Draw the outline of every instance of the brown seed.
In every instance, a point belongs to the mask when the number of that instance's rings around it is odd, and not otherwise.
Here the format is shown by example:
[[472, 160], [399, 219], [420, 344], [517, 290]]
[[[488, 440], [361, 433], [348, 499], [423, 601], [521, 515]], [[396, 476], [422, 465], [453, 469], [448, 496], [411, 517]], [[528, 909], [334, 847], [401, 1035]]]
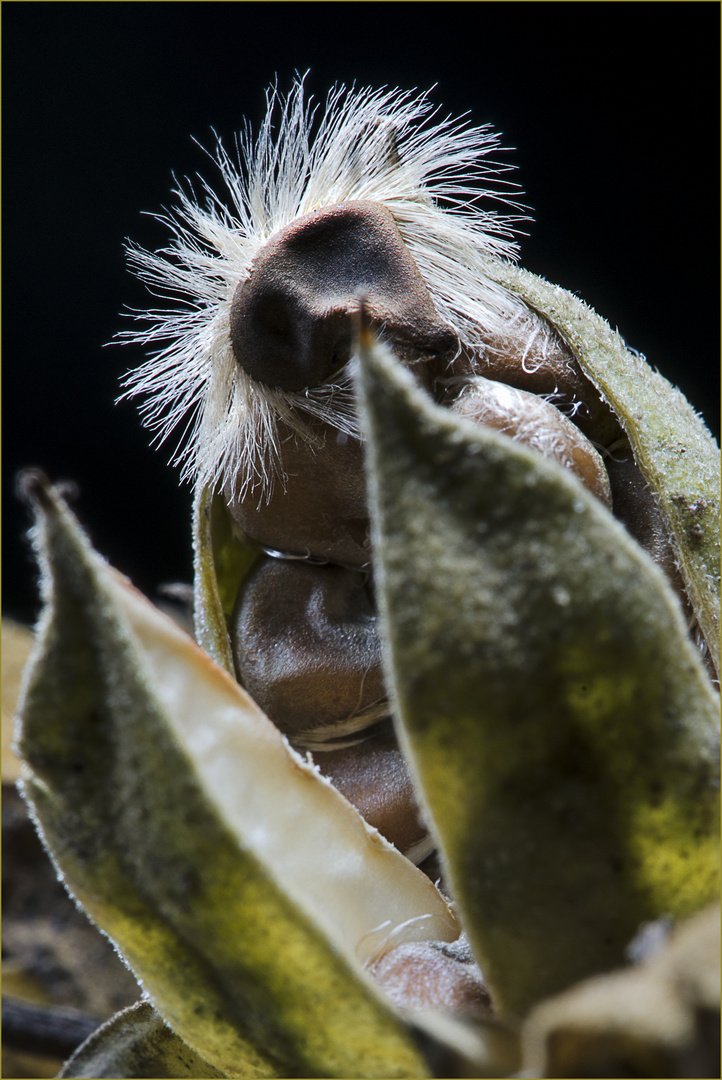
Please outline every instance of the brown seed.
[[313, 750], [313, 759], [320, 770], [359, 811], [368, 823], [373, 826], [402, 852], [416, 862], [425, 857], [433, 845], [428, 838], [428, 831], [420, 815], [408, 769], [399, 747], [390, 720], [373, 727], [362, 742], [348, 748], [329, 751]]
[[564, 467], [570, 469], [594, 495], [607, 505], [611, 505], [609, 479], [601, 456], [579, 429], [548, 401], [534, 394], [485, 378], [475, 377], [464, 389], [451, 405], [452, 411], [465, 418], [491, 427], [543, 454], [556, 460]]
[[398, 1007], [408, 1011], [422, 1011], [435, 1010], [485, 1017], [493, 1014], [489, 991], [464, 937], [449, 945], [439, 942], [407, 943], [388, 950], [370, 969], [371, 975]]
[[238, 678], [272, 720], [300, 751], [310, 749], [319, 768], [373, 827], [415, 861], [429, 854], [428, 831], [420, 816], [410, 776], [389, 719], [381, 665], [381, 650], [369, 582], [364, 574], [336, 566], [320, 566], [265, 557], [258, 562], [243, 583], [232, 621], [232, 640]]
[[232, 621], [231, 632], [238, 679], [272, 720], [288, 736], [354, 718], [386, 698], [381, 665], [381, 647], [377, 632], [377, 620], [370, 585], [365, 574], [337, 566], [319, 566], [264, 557], [256, 564], [242, 584]]
[[253, 262], [249, 276], [237, 286], [231, 305], [230, 334], [235, 358], [253, 379], [294, 392], [320, 383], [350, 360], [354, 322], [360, 296], [372, 321], [378, 325], [399, 354], [423, 352], [453, 356], [459, 342], [454, 332], [439, 318], [422, 277], [406, 247], [390, 212], [378, 203], [357, 201], [328, 207], [295, 220], [268, 239]]
[[483, 349], [475, 353], [463, 349], [445, 372], [438, 373], [452, 378], [451, 395], [455, 396], [452, 377], [459, 375], [480, 374], [488, 378], [550, 399], [595, 444], [606, 446], [624, 435], [622, 428], [613, 412], [588, 378], [584, 375], [572, 353], [554, 330], [534, 312], [529, 311], [527, 319], [510, 321], [502, 336], [493, 335], [479, 328], [485, 340]]
[[281, 441], [281, 465], [286, 475], [285, 483], [276, 482], [267, 501], [259, 501], [258, 493], [253, 491], [243, 497], [238, 496], [241, 478], [223, 490], [230, 514], [244, 533], [267, 548], [360, 568], [371, 563], [370, 529], [361, 443], [316, 420], [308, 423], [319, 444], [312, 445], [292, 435], [281, 421], [278, 426]]

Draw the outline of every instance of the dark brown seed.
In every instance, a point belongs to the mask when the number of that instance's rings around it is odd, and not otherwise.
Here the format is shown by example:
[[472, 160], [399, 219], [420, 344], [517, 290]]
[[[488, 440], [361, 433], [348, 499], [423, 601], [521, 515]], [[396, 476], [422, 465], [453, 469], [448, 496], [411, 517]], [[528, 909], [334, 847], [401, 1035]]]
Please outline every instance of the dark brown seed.
[[359, 201], [329, 207], [297, 219], [269, 239], [254, 260], [249, 276], [237, 286], [231, 305], [230, 320], [231, 342], [236, 360], [253, 379], [292, 392], [320, 384], [350, 359], [354, 318], [361, 296], [371, 320], [378, 325], [399, 354], [422, 351], [453, 356], [458, 343], [455, 333], [438, 316], [425, 283], [401, 237], [391, 213], [378, 203]]
[[424, 843], [428, 837], [428, 831], [420, 815], [408, 769], [399, 747], [390, 720], [371, 729], [364, 741], [348, 748], [331, 751], [313, 750], [313, 759], [320, 770], [359, 811], [368, 823], [376, 828], [402, 852], [417, 861], [428, 853], [432, 843]]

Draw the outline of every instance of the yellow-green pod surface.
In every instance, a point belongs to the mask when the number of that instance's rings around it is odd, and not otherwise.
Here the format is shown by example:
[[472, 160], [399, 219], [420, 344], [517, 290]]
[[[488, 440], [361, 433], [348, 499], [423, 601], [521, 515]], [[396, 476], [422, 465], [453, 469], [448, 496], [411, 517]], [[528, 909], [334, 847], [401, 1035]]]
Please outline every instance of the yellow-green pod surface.
[[393, 696], [399, 735], [441, 846], [453, 895], [501, 1014], [523, 1015], [533, 1003], [590, 974], [617, 966], [641, 922], [667, 914], [686, 916], [719, 893], [719, 702], [685, 626], [678, 600], [657, 567], [615, 519], [568, 471], [508, 438], [435, 406], [385, 348], [368, 343], [363, 356], [362, 397], [369, 442], [368, 460], [377, 588], [384, 627], [388, 686]]

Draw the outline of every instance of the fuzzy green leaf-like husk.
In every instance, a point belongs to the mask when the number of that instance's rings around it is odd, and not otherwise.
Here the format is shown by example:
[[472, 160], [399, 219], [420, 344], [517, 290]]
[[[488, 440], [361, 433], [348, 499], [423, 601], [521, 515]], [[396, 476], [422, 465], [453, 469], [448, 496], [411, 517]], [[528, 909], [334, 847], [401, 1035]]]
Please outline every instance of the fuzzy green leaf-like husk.
[[100, 1028], [76, 1050], [61, 1072], [60, 1077], [78, 1080], [101, 1080], [120, 1077], [186, 1078], [199, 1080], [226, 1076], [201, 1058], [173, 1032], [148, 1002], [140, 1002], [117, 1014]]
[[[151, 680], [139, 642], [116, 602], [116, 580], [89, 545], [65, 504], [47, 487], [37, 495], [38, 519], [35, 538], [43, 568], [46, 605], [21, 707], [19, 751], [26, 764], [24, 790], [45, 841], [71, 892], [116, 944], [165, 1021], [214, 1069], [231, 1076], [425, 1076], [424, 1064], [403, 1024], [376, 995], [250, 849], [240, 845], [222, 813], [224, 794], [208, 788], [169, 721]], [[166, 650], [161, 628], [157, 645], [168, 678], [191, 679], [180, 700], [196, 710], [199, 736], [207, 719], [202, 679], [219, 681], [221, 698], [243, 695], [187, 638], [178, 658]], [[321, 785], [321, 781], [309, 769], [300, 786]], [[284, 792], [268, 791], [269, 815]], [[228, 705], [225, 722], [232, 726], [232, 707]], [[279, 737], [268, 721], [269, 737]], [[198, 668], [200, 688], [192, 681]], [[303, 833], [292, 842], [304, 845]]]
[[718, 893], [718, 701], [688, 636], [679, 605], [660, 572], [611, 515], [565, 469], [499, 434], [459, 419], [430, 402], [382, 346], [362, 349], [361, 398], [369, 444], [368, 464], [378, 592], [387, 648], [387, 681], [393, 692], [400, 735], [443, 849], [453, 894], [501, 1014], [523, 1014], [535, 1002], [586, 976], [623, 963], [623, 950], [642, 921], [666, 913], [687, 915]]

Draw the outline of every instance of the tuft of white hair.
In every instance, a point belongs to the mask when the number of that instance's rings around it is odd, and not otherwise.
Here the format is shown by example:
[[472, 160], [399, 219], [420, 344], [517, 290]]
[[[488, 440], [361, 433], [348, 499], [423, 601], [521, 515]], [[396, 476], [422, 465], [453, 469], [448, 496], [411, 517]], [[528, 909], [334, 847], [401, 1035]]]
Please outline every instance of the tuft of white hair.
[[349, 435], [358, 436], [350, 365], [327, 383], [294, 394], [253, 381], [233, 357], [228, 317], [235, 288], [249, 275], [253, 257], [272, 234], [296, 218], [327, 206], [354, 200], [374, 200], [389, 209], [440, 313], [469, 349], [483, 351], [483, 333], [499, 335], [512, 323], [526, 320], [526, 308], [487, 276], [489, 259], [516, 259], [515, 226], [525, 217], [500, 213], [488, 203], [501, 203], [518, 212], [521, 206], [499, 192], [506, 185], [497, 175], [511, 167], [490, 161], [488, 154], [499, 147], [499, 138], [488, 125], [472, 126], [464, 117], [439, 119], [427, 93], [333, 87], [319, 119], [312, 99], [306, 100], [303, 79], [297, 78], [286, 97], [273, 88], [267, 92], [267, 114], [255, 139], [247, 125], [236, 142], [236, 158], [231, 157], [217, 137], [214, 159], [226, 188], [224, 199], [202, 180], [203, 206], [191, 188], [175, 187], [176, 207], [156, 217], [170, 229], [172, 241], [157, 253], [128, 244], [130, 267], [153, 293], [171, 301], [173, 307], [132, 314], [139, 325], [118, 337], [154, 349], [148, 361], [125, 377], [123, 397], [141, 397], [141, 418], [161, 443], [176, 433], [175, 462], [182, 465], [182, 478], [217, 486], [240, 479], [240, 495], [267, 499], [274, 481], [284, 481], [280, 458], [279, 421], [298, 437], [314, 444], [313, 417]]

